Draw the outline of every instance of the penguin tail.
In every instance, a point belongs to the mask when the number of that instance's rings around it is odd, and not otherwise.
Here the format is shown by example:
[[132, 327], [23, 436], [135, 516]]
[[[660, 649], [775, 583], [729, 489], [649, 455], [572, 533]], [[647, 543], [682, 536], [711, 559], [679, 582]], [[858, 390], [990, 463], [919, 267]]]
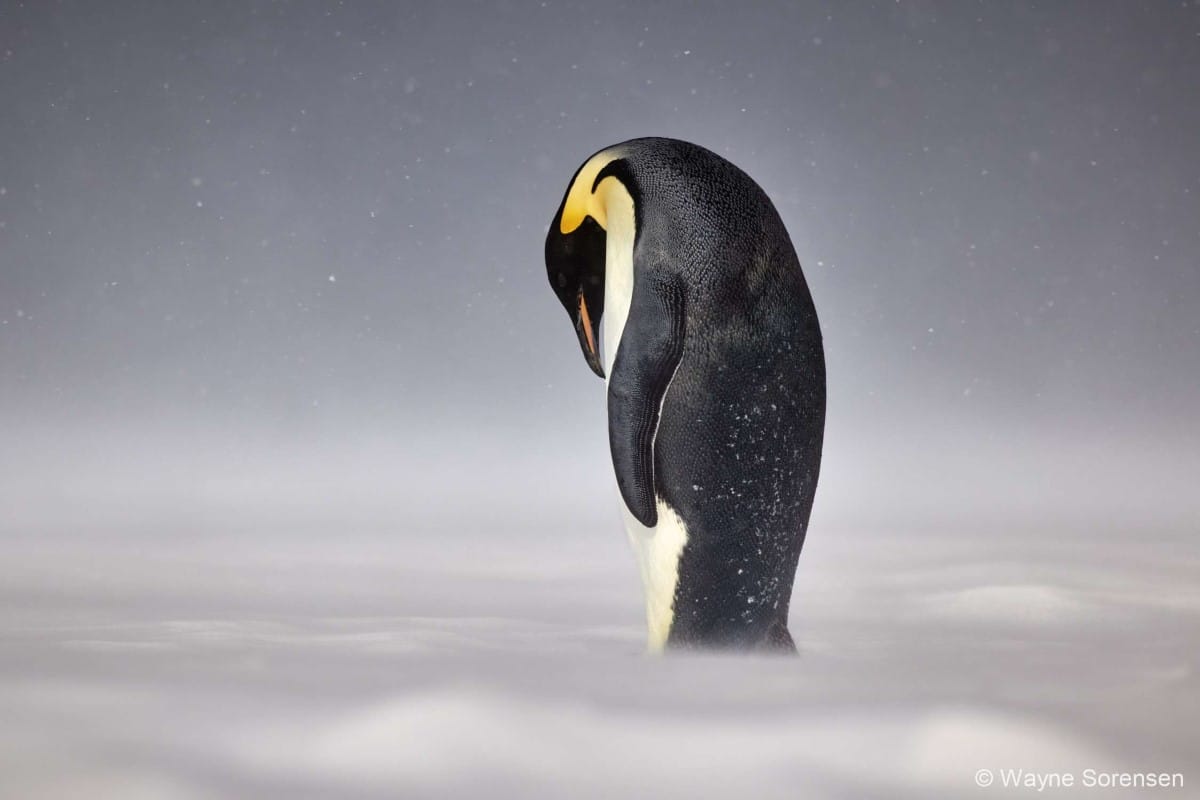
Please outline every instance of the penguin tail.
[[768, 631], [767, 636], [763, 644], [763, 649], [772, 652], [783, 654], [794, 654], [798, 651], [786, 625], [783, 621], [776, 621]]

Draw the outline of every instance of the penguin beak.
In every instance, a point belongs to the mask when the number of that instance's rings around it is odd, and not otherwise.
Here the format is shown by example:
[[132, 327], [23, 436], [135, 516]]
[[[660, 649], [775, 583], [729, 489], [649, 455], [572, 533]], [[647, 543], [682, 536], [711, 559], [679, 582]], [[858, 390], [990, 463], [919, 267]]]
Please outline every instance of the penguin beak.
[[577, 296], [577, 306], [575, 315], [575, 325], [578, 338], [586, 360], [589, 366], [598, 377], [604, 378], [605, 374], [599, 353], [599, 340], [598, 319], [593, 322], [583, 290], [581, 288]]

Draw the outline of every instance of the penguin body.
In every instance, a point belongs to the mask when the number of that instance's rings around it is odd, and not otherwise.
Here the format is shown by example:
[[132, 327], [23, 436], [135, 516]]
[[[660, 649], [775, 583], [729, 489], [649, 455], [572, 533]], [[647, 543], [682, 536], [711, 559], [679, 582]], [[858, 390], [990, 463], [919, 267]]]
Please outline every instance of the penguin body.
[[792, 586], [818, 480], [825, 415], [825, 372], [821, 333], [812, 300], [786, 229], [766, 194], [740, 169], [706, 149], [679, 140], [649, 138], [614, 145], [588, 159], [573, 178], [546, 239], [546, 263], [551, 284], [571, 316], [587, 361], [607, 381], [610, 446], [629, 537], [638, 557], [645, 592], [650, 647], [794, 648], [786, 626]]

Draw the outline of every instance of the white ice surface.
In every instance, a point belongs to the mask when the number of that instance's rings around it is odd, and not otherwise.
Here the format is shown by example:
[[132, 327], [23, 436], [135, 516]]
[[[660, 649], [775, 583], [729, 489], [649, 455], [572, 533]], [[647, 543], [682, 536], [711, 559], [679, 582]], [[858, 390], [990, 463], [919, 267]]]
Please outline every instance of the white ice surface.
[[7, 798], [582, 797], [902, 798], [1024, 796], [1020, 791], [974, 787], [976, 769], [1183, 771], [1189, 785], [1153, 797], [1193, 797], [1200, 780], [1195, 737], [1199, 715], [1200, 569], [1187, 536], [1059, 531], [942, 533], [815, 529], [802, 559], [791, 618], [800, 657], [643, 656], [642, 612], [636, 569], [619, 529], [533, 534], [251, 530], [213, 537], [199, 526], [189, 538], [30, 531], [0, 541], [0, 795]]

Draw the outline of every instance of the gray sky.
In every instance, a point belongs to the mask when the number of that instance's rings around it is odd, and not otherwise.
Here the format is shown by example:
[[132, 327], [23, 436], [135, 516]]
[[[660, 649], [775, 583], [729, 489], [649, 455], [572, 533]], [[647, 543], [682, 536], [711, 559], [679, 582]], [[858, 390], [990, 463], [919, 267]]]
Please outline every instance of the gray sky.
[[586, 369], [568, 322], [544, 279], [542, 237], [573, 171], [590, 152], [630, 136], [667, 135], [699, 142], [743, 166], [773, 197], [795, 241], [825, 330], [830, 386], [826, 466], [816, 520], [1064, 517], [1081, 524], [1200, 522], [1193, 484], [1200, 445], [1200, 7], [1183, 3], [900, 3], [853, 4], [433, 3], [5, 3], [0, 9], [0, 242], [0, 499], [18, 525], [69, 513], [87, 520], [113, 504], [145, 509], [279, 509], [347, 518], [511, 516], [583, 504], [594, 520], [613, 513], [601, 384]]

